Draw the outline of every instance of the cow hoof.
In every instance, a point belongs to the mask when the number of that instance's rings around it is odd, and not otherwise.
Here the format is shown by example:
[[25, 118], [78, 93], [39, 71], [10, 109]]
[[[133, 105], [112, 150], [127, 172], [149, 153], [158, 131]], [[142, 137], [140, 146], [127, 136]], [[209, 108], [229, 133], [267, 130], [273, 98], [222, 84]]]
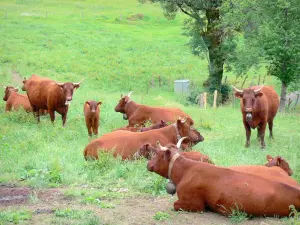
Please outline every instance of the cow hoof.
[[266, 146], [261, 146], [261, 150], [265, 150]]
[[170, 181], [169, 181], [166, 186], [166, 190], [168, 194], [174, 195], [176, 192], [176, 186]]
[[126, 114], [123, 114], [123, 118], [124, 120], [128, 120], [128, 118]]
[[245, 144], [245, 146], [247, 149], [250, 145], [251, 144]]

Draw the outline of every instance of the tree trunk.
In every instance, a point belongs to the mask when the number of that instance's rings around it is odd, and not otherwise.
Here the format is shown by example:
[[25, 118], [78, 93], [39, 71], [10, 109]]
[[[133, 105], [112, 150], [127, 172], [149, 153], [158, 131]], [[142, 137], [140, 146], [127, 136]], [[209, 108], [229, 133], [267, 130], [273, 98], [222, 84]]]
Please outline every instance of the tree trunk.
[[283, 81], [282, 83], [281, 89], [280, 104], [279, 110], [280, 112], [284, 111], [286, 102], [286, 94], [287, 86]]
[[209, 77], [204, 85], [209, 87], [210, 92], [212, 92], [216, 89], [220, 91], [220, 86], [222, 81], [223, 71], [223, 67], [226, 57], [224, 53], [221, 49], [222, 43], [222, 38], [223, 32], [219, 25], [220, 19], [219, 8], [211, 8], [206, 10], [207, 26], [206, 32], [202, 35], [208, 45], [209, 63]]

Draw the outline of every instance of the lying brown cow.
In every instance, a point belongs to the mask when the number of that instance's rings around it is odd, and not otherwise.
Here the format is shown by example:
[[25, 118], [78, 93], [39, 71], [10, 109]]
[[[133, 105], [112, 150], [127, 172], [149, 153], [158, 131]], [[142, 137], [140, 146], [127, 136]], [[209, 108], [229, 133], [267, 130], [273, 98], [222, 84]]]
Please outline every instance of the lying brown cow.
[[152, 130], [145, 132], [137, 132], [117, 131], [106, 134], [99, 138], [89, 143], [86, 147], [84, 151], [84, 158], [93, 158], [98, 159], [98, 151], [113, 151], [114, 156], [120, 155], [123, 160], [133, 158], [134, 153], [138, 151], [142, 145], [146, 143], [155, 144], [157, 140], [164, 144], [172, 143], [176, 144], [179, 139], [183, 136], [187, 136], [185, 146], [189, 143], [197, 143], [204, 140], [204, 139], [199, 132], [189, 126], [188, 122], [178, 119], [175, 123], [168, 126], [160, 129]]
[[13, 88], [15, 87], [9, 86], [5, 87], [5, 86], [1, 84], [5, 89], [5, 94], [3, 98], [4, 101], [6, 101], [6, 106], [5, 111], [7, 112], [13, 110], [11, 109], [17, 110], [21, 107], [27, 112], [32, 112], [32, 108], [29, 101], [27, 96], [18, 93], [18, 88]]
[[55, 118], [55, 111], [62, 115], [63, 126], [65, 126], [67, 115], [69, 105], [72, 99], [74, 89], [79, 88], [80, 84], [83, 79], [78, 83], [67, 82], [65, 83], [59, 83], [50, 79], [40, 77], [36, 75], [32, 75], [27, 81], [24, 77], [22, 90], [26, 91], [31, 105], [35, 114], [37, 115], [38, 122], [40, 122], [40, 118], [39, 109], [47, 109], [50, 115], [51, 121], [54, 122]]
[[84, 113], [87, 130], [90, 137], [92, 136], [92, 132], [94, 135], [98, 135], [99, 119], [100, 110], [98, 106], [102, 104], [102, 102], [90, 101], [86, 101], [84, 105]]
[[[13, 110], [11, 109], [17, 110], [21, 107], [22, 108], [27, 112], [31, 112], [33, 111], [29, 101], [27, 95], [19, 94], [18, 92], [18, 88], [13, 88], [15, 87], [9, 86], [5, 87], [5, 86], [1, 84], [5, 90], [5, 94], [3, 98], [4, 101], [6, 101], [6, 106], [5, 111], [7, 112]], [[45, 114], [48, 112], [45, 110], [40, 110], [40, 114]]]
[[133, 132], [143, 132], [156, 129], [159, 129], [167, 126], [167, 123], [163, 120], [160, 121], [148, 127], [123, 127], [115, 130], [113, 131], [119, 130], [123, 130]]
[[[194, 151], [186, 152], [182, 151], [184, 152], [180, 152], [181, 155], [188, 159], [207, 163], [214, 164], [210, 159], [209, 156], [203, 154], [199, 152]], [[152, 145], [148, 143], [143, 145], [142, 145], [140, 149], [135, 155], [136, 158], [143, 157], [150, 159], [157, 150], [157, 148]], [[165, 147], [172, 146], [179, 148], [181, 143], [178, 142], [176, 146], [172, 144], [165, 145], [167, 146]], [[160, 144], [159, 141], [158, 143]]]
[[132, 92], [131, 92], [126, 96], [121, 95], [121, 98], [119, 102], [115, 108], [115, 111], [118, 112], [123, 113], [128, 120], [129, 121], [129, 125], [127, 126], [133, 126], [137, 125], [141, 126], [145, 124], [145, 123], [150, 120], [152, 124], [153, 123], [157, 123], [161, 120], [163, 120], [167, 122], [175, 122], [178, 117], [188, 118], [187, 119], [188, 123], [193, 126], [194, 122], [188, 115], [181, 110], [177, 108], [159, 107], [152, 107], [135, 103], [130, 98], [130, 96]]
[[265, 166], [270, 167], [278, 167], [285, 171], [289, 176], [292, 176], [293, 172], [293, 171], [290, 167], [288, 162], [280, 156], [276, 156], [274, 159], [272, 156], [268, 155], [267, 156], [268, 163], [265, 164]]
[[177, 189], [178, 200], [174, 204], [174, 210], [181, 210], [200, 212], [207, 208], [227, 216], [237, 207], [249, 215], [256, 216], [289, 216], [290, 212], [289, 206], [293, 204], [298, 211], [300, 208], [300, 189], [282, 182], [280, 178], [274, 180], [270, 180], [262, 177], [247, 173], [235, 171], [231, 169], [216, 166], [187, 159], [180, 154], [176, 148], [169, 148], [166, 150], [158, 150], [151, 160], [148, 161], [147, 167], [149, 171], [154, 172], [173, 181]]
[[270, 138], [273, 138], [273, 131], [272, 133], [273, 125], [273, 121], [278, 109], [279, 105], [279, 98], [277, 94], [272, 87], [266, 86], [260, 86], [262, 87], [255, 86], [247, 89], [241, 90], [238, 89], [233, 86], [235, 90], [235, 96], [241, 99], [240, 103], [241, 111], [243, 116], [243, 120], [244, 126], [246, 130], [246, 138], [247, 138], [245, 146], [249, 147], [250, 143], [251, 129], [259, 128], [258, 129], [257, 137], [260, 139], [262, 148], [265, 148], [265, 143], [264, 139], [266, 126], [268, 122], [270, 134]]

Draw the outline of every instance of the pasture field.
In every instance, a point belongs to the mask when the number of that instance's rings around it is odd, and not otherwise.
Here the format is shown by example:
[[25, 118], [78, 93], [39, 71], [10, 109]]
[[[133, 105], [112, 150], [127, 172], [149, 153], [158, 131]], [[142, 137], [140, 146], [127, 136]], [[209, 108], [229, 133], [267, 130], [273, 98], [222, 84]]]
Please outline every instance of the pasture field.
[[[127, 125], [120, 114], [113, 111], [119, 99], [121, 95], [133, 90], [132, 99], [138, 103], [156, 106], [167, 106], [178, 107], [191, 115], [195, 122], [195, 126], [205, 138], [204, 142], [198, 144], [193, 149], [209, 155], [216, 165], [224, 166], [253, 164], [260, 165], [265, 163], [267, 154], [274, 156], [281, 155], [287, 160], [294, 171], [293, 178], [300, 182], [300, 112], [279, 113], [274, 120], [274, 140], [270, 141], [266, 136], [266, 149], [262, 151], [256, 139], [256, 131], [252, 132], [250, 148], [245, 148], [245, 133], [238, 103], [234, 107], [230, 104], [215, 109], [211, 108], [204, 109], [186, 104], [185, 96], [177, 95], [172, 92], [174, 79], [185, 78], [192, 80], [198, 87], [207, 77], [207, 61], [192, 56], [186, 44], [187, 39], [181, 35], [181, 25], [185, 16], [179, 15], [173, 22], [165, 19], [158, 5], [143, 5], [134, 0], [84, 1], [17, 0], [13, 1], [0, 1], [0, 83], [19, 85], [24, 76], [28, 77], [34, 73], [61, 81], [70, 81], [77, 82], [84, 77], [87, 78], [75, 92], [68, 112], [67, 125], [63, 129], [60, 115], [56, 113], [56, 122], [52, 124], [48, 115], [43, 117], [38, 125], [32, 115], [21, 111], [4, 113], [5, 101], [0, 101], [0, 192], [9, 187], [16, 187], [29, 192], [30, 201], [26, 204], [0, 205], [0, 223], [59, 224], [228, 224], [245, 220], [244, 214], [233, 213], [232, 218], [226, 218], [210, 212], [198, 213], [175, 212], [171, 210], [176, 197], [167, 196], [164, 188], [167, 180], [147, 171], [145, 159], [134, 161], [122, 161], [103, 153], [98, 162], [86, 162], [83, 157], [83, 149], [89, 142], [83, 115], [83, 103], [88, 100], [102, 101], [100, 117], [100, 136], [117, 128]], [[257, 218], [243, 223], [248, 224], [290, 224], [297, 223], [296, 219]], [[148, 88], [148, 83], [160, 75], [162, 80], [162, 86]], [[278, 90], [277, 81], [267, 76], [267, 83], [273, 85]], [[236, 78], [234, 74], [226, 73], [230, 82]]]

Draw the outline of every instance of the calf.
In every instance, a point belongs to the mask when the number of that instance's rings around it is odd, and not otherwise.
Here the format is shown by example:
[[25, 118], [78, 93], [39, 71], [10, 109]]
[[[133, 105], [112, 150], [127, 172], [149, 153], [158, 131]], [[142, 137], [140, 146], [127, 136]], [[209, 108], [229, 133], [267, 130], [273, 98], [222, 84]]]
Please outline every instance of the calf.
[[98, 151], [112, 151], [114, 156], [120, 155], [123, 160], [132, 158], [135, 152], [137, 152], [140, 148], [140, 146], [146, 143], [155, 144], [158, 139], [162, 144], [174, 143], [175, 145], [179, 139], [183, 136], [189, 137], [186, 139], [184, 144], [187, 145], [190, 143], [194, 144], [204, 140], [200, 133], [194, 129], [190, 127], [186, 120], [178, 119], [175, 123], [168, 126], [160, 129], [152, 130], [145, 132], [129, 132], [120, 130], [106, 134], [97, 139], [94, 140], [87, 145], [84, 151], [85, 158], [93, 158], [98, 159]]
[[17, 110], [21, 107], [27, 112], [32, 112], [32, 108], [29, 101], [27, 96], [18, 93], [18, 88], [13, 88], [15, 87], [9, 86], [5, 87], [5, 86], [1, 84], [5, 89], [5, 94], [3, 98], [4, 101], [6, 101], [6, 105], [5, 110], [7, 112], [13, 110], [11, 109]]
[[216, 166], [187, 159], [180, 154], [176, 148], [168, 148], [165, 150], [159, 149], [154, 156], [148, 162], [147, 169], [173, 181], [177, 189], [178, 200], [173, 204], [176, 211], [181, 210], [200, 212], [207, 208], [227, 216], [231, 214], [233, 209], [241, 209], [249, 215], [258, 216], [289, 216], [290, 212], [289, 206], [293, 204], [298, 211], [300, 208], [300, 189], [282, 182], [280, 178], [275, 181], [251, 174], [237, 171], [230, 169]]
[[143, 132], [156, 129], [159, 129], [167, 126], [167, 123], [163, 120], [160, 121], [148, 127], [123, 127], [115, 130], [113, 131], [119, 130], [123, 130], [133, 132]]
[[177, 108], [159, 107], [152, 107], [135, 103], [135, 102], [130, 99], [131, 92], [126, 96], [121, 95], [121, 98], [118, 104], [116, 105], [115, 110], [117, 112], [123, 113], [123, 118], [128, 119], [129, 125], [127, 125], [131, 127], [136, 125], [143, 126], [149, 119], [152, 123], [156, 123], [162, 120], [169, 122], [175, 122], [179, 116], [180, 117], [186, 118], [189, 125], [193, 125], [194, 121], [190, 117], [189, 115], [185, 113], [181, 110]]
[[258, 129], [257, 137], [261, 142], [261, 148], [265, 148], [265, 142], [264, 140], [266, 125], [268, 122], [270, 134], [270, 138], [273, 138], [273, 121], [278, 109], [279, 105], [279, 97], [272, 87], [266, 86], [256, 87], [258, 86], [254, 86], [245, 90], [240, 90], [234, 87], [235, 91], [235, 96], [241, 99], [240, 104], [242, 114], [243, 118], [243, 122], [246, 132], [246, 142], [245, 146], [249, 147], [250, 143], [251, 129], [259, 128]]
[[84, 105], [84, 113], [86, 125], [88, 132], [88, 134], [91, 138], [92, 134], [93, 133], [95, 134], [93, 135], [98, 135], [99, 119], [100, 110], [98, 106], [102, 104], [102, 102], [90, 101], [86, 101]]

